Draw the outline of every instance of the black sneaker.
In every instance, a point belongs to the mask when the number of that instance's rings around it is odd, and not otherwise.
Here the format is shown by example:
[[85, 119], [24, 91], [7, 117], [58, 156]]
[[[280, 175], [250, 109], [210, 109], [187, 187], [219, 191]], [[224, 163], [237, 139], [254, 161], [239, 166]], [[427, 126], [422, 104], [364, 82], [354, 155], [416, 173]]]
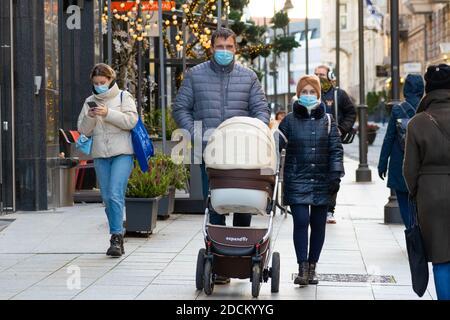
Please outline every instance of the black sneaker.
[[110, 246], [108, 250], [107, 251], [106, 255], [114, 257], [118, 257], [122, 256], [123, 252], [124, 252], [123, 247], [123, 236], [119, 234], [113, 234], [111, 237], [110, 242]]

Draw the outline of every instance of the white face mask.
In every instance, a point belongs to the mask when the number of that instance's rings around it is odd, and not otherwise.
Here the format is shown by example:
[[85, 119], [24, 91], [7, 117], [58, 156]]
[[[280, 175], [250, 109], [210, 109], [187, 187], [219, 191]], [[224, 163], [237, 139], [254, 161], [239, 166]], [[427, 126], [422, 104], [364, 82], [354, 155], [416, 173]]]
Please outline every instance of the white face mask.
[[313, 109], [317, 108], [319, 104], [318, 102], [317, 104], [310, 106], [306, 107], [306, 108], [309, 114], [310, 113], [311, 113]]

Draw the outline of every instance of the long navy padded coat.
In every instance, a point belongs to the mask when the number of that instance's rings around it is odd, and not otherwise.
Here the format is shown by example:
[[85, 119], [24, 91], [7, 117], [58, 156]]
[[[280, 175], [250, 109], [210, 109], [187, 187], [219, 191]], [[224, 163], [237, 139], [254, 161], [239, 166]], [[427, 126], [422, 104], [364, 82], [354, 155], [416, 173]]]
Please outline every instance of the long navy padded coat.
[[329, 205], [330, 195], [329, 189], [330, 181], [338, 179], [344, 175], [343, 158], [343, 149], [335, 121], [331, 118], [331, 127], [329, 132], [329, 121], [324, 111], [326, 107], [323, 103], [312, 111], [310, 116], [305, 108], [295, 101], [293, 108], [293, 112], [289, 113], [279, 125], [279, 129], [288, 141], [286, 145], [280, 137], [280, 148], [286, 147], [286, 155], [284, 173], [284, 195], [285, 203], [289, 205], [298, 204], [317, 205]]

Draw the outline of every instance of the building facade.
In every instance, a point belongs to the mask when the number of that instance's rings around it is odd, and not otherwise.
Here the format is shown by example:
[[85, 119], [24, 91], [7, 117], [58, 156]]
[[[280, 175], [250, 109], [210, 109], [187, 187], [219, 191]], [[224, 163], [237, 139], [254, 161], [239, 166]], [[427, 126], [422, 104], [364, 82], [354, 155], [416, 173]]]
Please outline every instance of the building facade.
[[[91, 92], [89, 73], [93, 65], [100, 60], [100, 35], [99, 31], [100, 11], [98, 0], [6, 0], [0, 2], [0, 117], [1, 163], [0, 168], [1, 190], [1, 212], [21, 210], [44, 210], [57, 207], [63, 186], [58, 165], [59, 147], [59, 129], [76, 129], [76, 121], [84, 100]], [[75, 5], [78, 10], [73, 10]]]
[[[350, 94], [355, 99], [359, 99], [359, 70], [358, 5], [358, 1], [354, 0], [340, 0], [340, 86]], [[376, 68], [377, 65], [384, 65], [388, 57], [387, 39], [383, 24], [378, 24], [370, 15], [366, 7], [364, 7], [364, 39], [365, 79], [364, 87], [366, 93], [381, 91], [385, 84], [387, 77], [377, 77]], [[323, 62], [333, 67], [336, 65], [336, 0], [322, 0], [322, 17], [321, 21], [322, 39], [322, 52]], [[387, 1], [372, 1], [377, 7], [381, 14], [386, 13]]]
[[431, 64], [450, 63], [450, 1], [437, 0], [433, 1], [429, 0], [414, 0], [416, 1], [407, 0], [402, 2], [400, 20], [404, 22], [404, 32], [401, 41], [401, 53], [402, 73], [406, 74], [411, 67], [418, 71], [425, 72], [427, 65]]

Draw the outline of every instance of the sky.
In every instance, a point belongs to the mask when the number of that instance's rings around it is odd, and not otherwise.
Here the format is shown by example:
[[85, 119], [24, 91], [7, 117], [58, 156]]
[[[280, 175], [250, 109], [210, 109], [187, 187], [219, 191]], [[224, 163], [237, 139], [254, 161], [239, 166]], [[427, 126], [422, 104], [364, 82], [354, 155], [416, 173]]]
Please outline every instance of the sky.
[[[284, 6], [285, 0], [250, 0], [248, 8], [248, 15], [252, 17], [272, 17], [274, 12], [274, 2], [277, 11], [281, 10]], [[294, 18], [305, 18], [306, 1], [308, 1], [308, 18], [320, 18], [321, 10], [321, 0], [290, 0], [294, 7], [294, 8], [289, 11], [289, 17]]]

